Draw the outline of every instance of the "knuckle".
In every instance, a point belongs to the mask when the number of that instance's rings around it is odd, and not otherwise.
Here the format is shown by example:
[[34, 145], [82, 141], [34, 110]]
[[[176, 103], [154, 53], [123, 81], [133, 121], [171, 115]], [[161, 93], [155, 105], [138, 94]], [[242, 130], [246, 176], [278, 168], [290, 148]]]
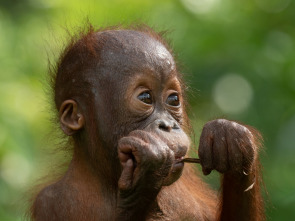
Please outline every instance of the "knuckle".
[[214, 128], [214, 121], [210, 121], [208, 122], [203, 126], [202, 133], [204, 134], [211, 133], [209, 132], [213, 129], [211, 128]]
[[119, 142], [119, 145], [124, 143], [127, 142], [128, 142], [129, 138], [130, 137], [122, 137], [121, 139], [120, 137], [118, 144]]
[[222, 125], [227, 123], [231, 121], [224, 119], [218, 119], [214, 121], [217, 123], [215, 124], [221, 124]]
[[130, 136], [128, 136], [120, 138], [119, 142], [118, 140], [118, 144], [119, 146], [126, 145], [130, 145], [134, 143], [134, 137]]
[[231, 128], [232, 127], [236, 129], [240, 129], [239, 128], [241, 125], [234, 121], [230, 121]]
[[215, 119], [217, 120], [210, 121], [209, 124], [211, 127], [224, 127], [222, 126], [227, 125], [232, 122], [225, 119]]

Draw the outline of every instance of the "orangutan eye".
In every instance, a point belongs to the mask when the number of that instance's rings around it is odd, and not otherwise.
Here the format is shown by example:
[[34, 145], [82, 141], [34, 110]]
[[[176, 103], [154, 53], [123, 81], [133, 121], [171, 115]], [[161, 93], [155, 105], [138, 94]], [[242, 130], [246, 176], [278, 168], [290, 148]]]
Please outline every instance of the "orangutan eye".
[[137, 98], [143, 102], [147, 104], [152, 104], [152, 97], [150, 93], [151, 92], [146, 92], [148, 91], [144, 92], [139, 95], [138, 96]]
[[179, 106], [180, 104], [179, 97], [177, 93], [172, 93], [174, 94], [169, 95], [166, 101], [167, 104], [171, 106]]

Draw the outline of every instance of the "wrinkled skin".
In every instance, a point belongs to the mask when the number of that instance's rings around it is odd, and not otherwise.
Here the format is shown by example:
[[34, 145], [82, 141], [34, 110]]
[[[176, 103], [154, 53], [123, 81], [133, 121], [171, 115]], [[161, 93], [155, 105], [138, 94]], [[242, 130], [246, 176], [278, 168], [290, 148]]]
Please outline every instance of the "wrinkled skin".
[[[38, 195], [31, 210], [33, 220], [177, 220], [262, 220], [259, 214], [261, 210], [253, 208], [260, 203], [259, 185], [254, 185], [248, 192], [244, 192], [253, 182], [258, 175], [257, 164], [257, 149], [254, 132], [241, 124], [223, 119], [211, 121], [204, 126], [200, 139], [199, 154], [203, 172], [206, 176], [214, 169], [224, 174], [222, 205], [216, 212], [219, 202], [216, 196], [198, 177], [190, 168], [184, 169], [184, 163], [179, 161], [186, 155], [190, 145], [190, 141], [186, 133], [187, 127], [184, 105], [183, 90], [173, 57], [161, 42], [143, 32], [126, 30], [100, 32], [96, 37], [105, 37], [104, 45], [100, 51], [99, 58], [94, 68], [87, 70], [81, 79], [73, 79], [86, 85], [88, 100], [78, 96], [67, 97], [59, 106], [61, 127], [65, 133], [74, 137], [75, 144], [73, 159], [66, 174], [57, 182], [44, 188]], [[61, 82], [66, 89], [71, 91], [71, 86]], [[242, 218], [236, 211], [242, 212]], [[64, 96], [60, 91], [59, 96]]]

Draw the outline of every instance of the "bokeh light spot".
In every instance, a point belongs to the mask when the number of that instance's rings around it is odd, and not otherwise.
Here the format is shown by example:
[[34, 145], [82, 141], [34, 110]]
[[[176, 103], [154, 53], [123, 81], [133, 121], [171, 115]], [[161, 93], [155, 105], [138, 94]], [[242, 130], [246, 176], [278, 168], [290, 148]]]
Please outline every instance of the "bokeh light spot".
[[190, 11], [195, 14], [201, 14], [210, 12], [213, 8], [215, 8], [217, 4], [218, 4], [220, 0], [181, 0], [186, 9]]
[[264, 11], [271, 13], [278, 13], [282, 11], [288, 7], [291, 1], [292, 0], [257, 0], [255, 1], [258, 7]]
[[20, 188], [24, 186], [27, 183], [31, 173], [32, 168], [28, 160], [23, 156], [19, 154], [13, 153], [9, 153], [5, 155], [4, 156], [0, 166], [1, 170], [1, 177], [8, 183], [16, 188]]
[[213, 90], [213, 99], [220, 109], [226, 113], [233, 114], [238, 114], [242, 112], [248, 108], [252, 99], [253, 93], [252, 87], [246, 79], [238, 75], [234, 74], [228, 74], [219, 79], [216, 83]]

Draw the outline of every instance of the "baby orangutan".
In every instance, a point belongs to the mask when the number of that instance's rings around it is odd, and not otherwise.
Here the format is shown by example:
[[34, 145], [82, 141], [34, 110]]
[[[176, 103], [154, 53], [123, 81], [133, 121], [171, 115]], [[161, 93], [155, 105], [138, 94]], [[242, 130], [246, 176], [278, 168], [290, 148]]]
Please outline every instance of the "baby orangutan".
[[31, 208], [31, 219], [36, 221], [95, 220], [192, 220], [260, 221], [264, 219], [263, 203], [260, 191], [259, 165], [258, 158], [260, 134], [252, 128], [229, 120], [219, 119], [208, 122], [204, 127], [200, 138], [199, 155], [203, 172], [206, 176], [214, 169], [222, 174], [222, 194], [218, 195], [204, 183], [196, 172], [192, 170], [188, 164], [184, 165], [190, 144], [189, 133], [189, 121], [185, 109], [184, 90], [185, 86], [175, 63], [172, 51], [160, 35], [146, 25], [127, 28], [117, 27], [95, 30], [91, 27], [87, 32], [80, 35], [76, 40], [72, 40], [61, 56], [56, 68], [54, 84], [55, 104], [58, 111], [61, 128], [73, 141], [73, 156], [67, 171], [59, 180], [40, 191], [36, 197]]

